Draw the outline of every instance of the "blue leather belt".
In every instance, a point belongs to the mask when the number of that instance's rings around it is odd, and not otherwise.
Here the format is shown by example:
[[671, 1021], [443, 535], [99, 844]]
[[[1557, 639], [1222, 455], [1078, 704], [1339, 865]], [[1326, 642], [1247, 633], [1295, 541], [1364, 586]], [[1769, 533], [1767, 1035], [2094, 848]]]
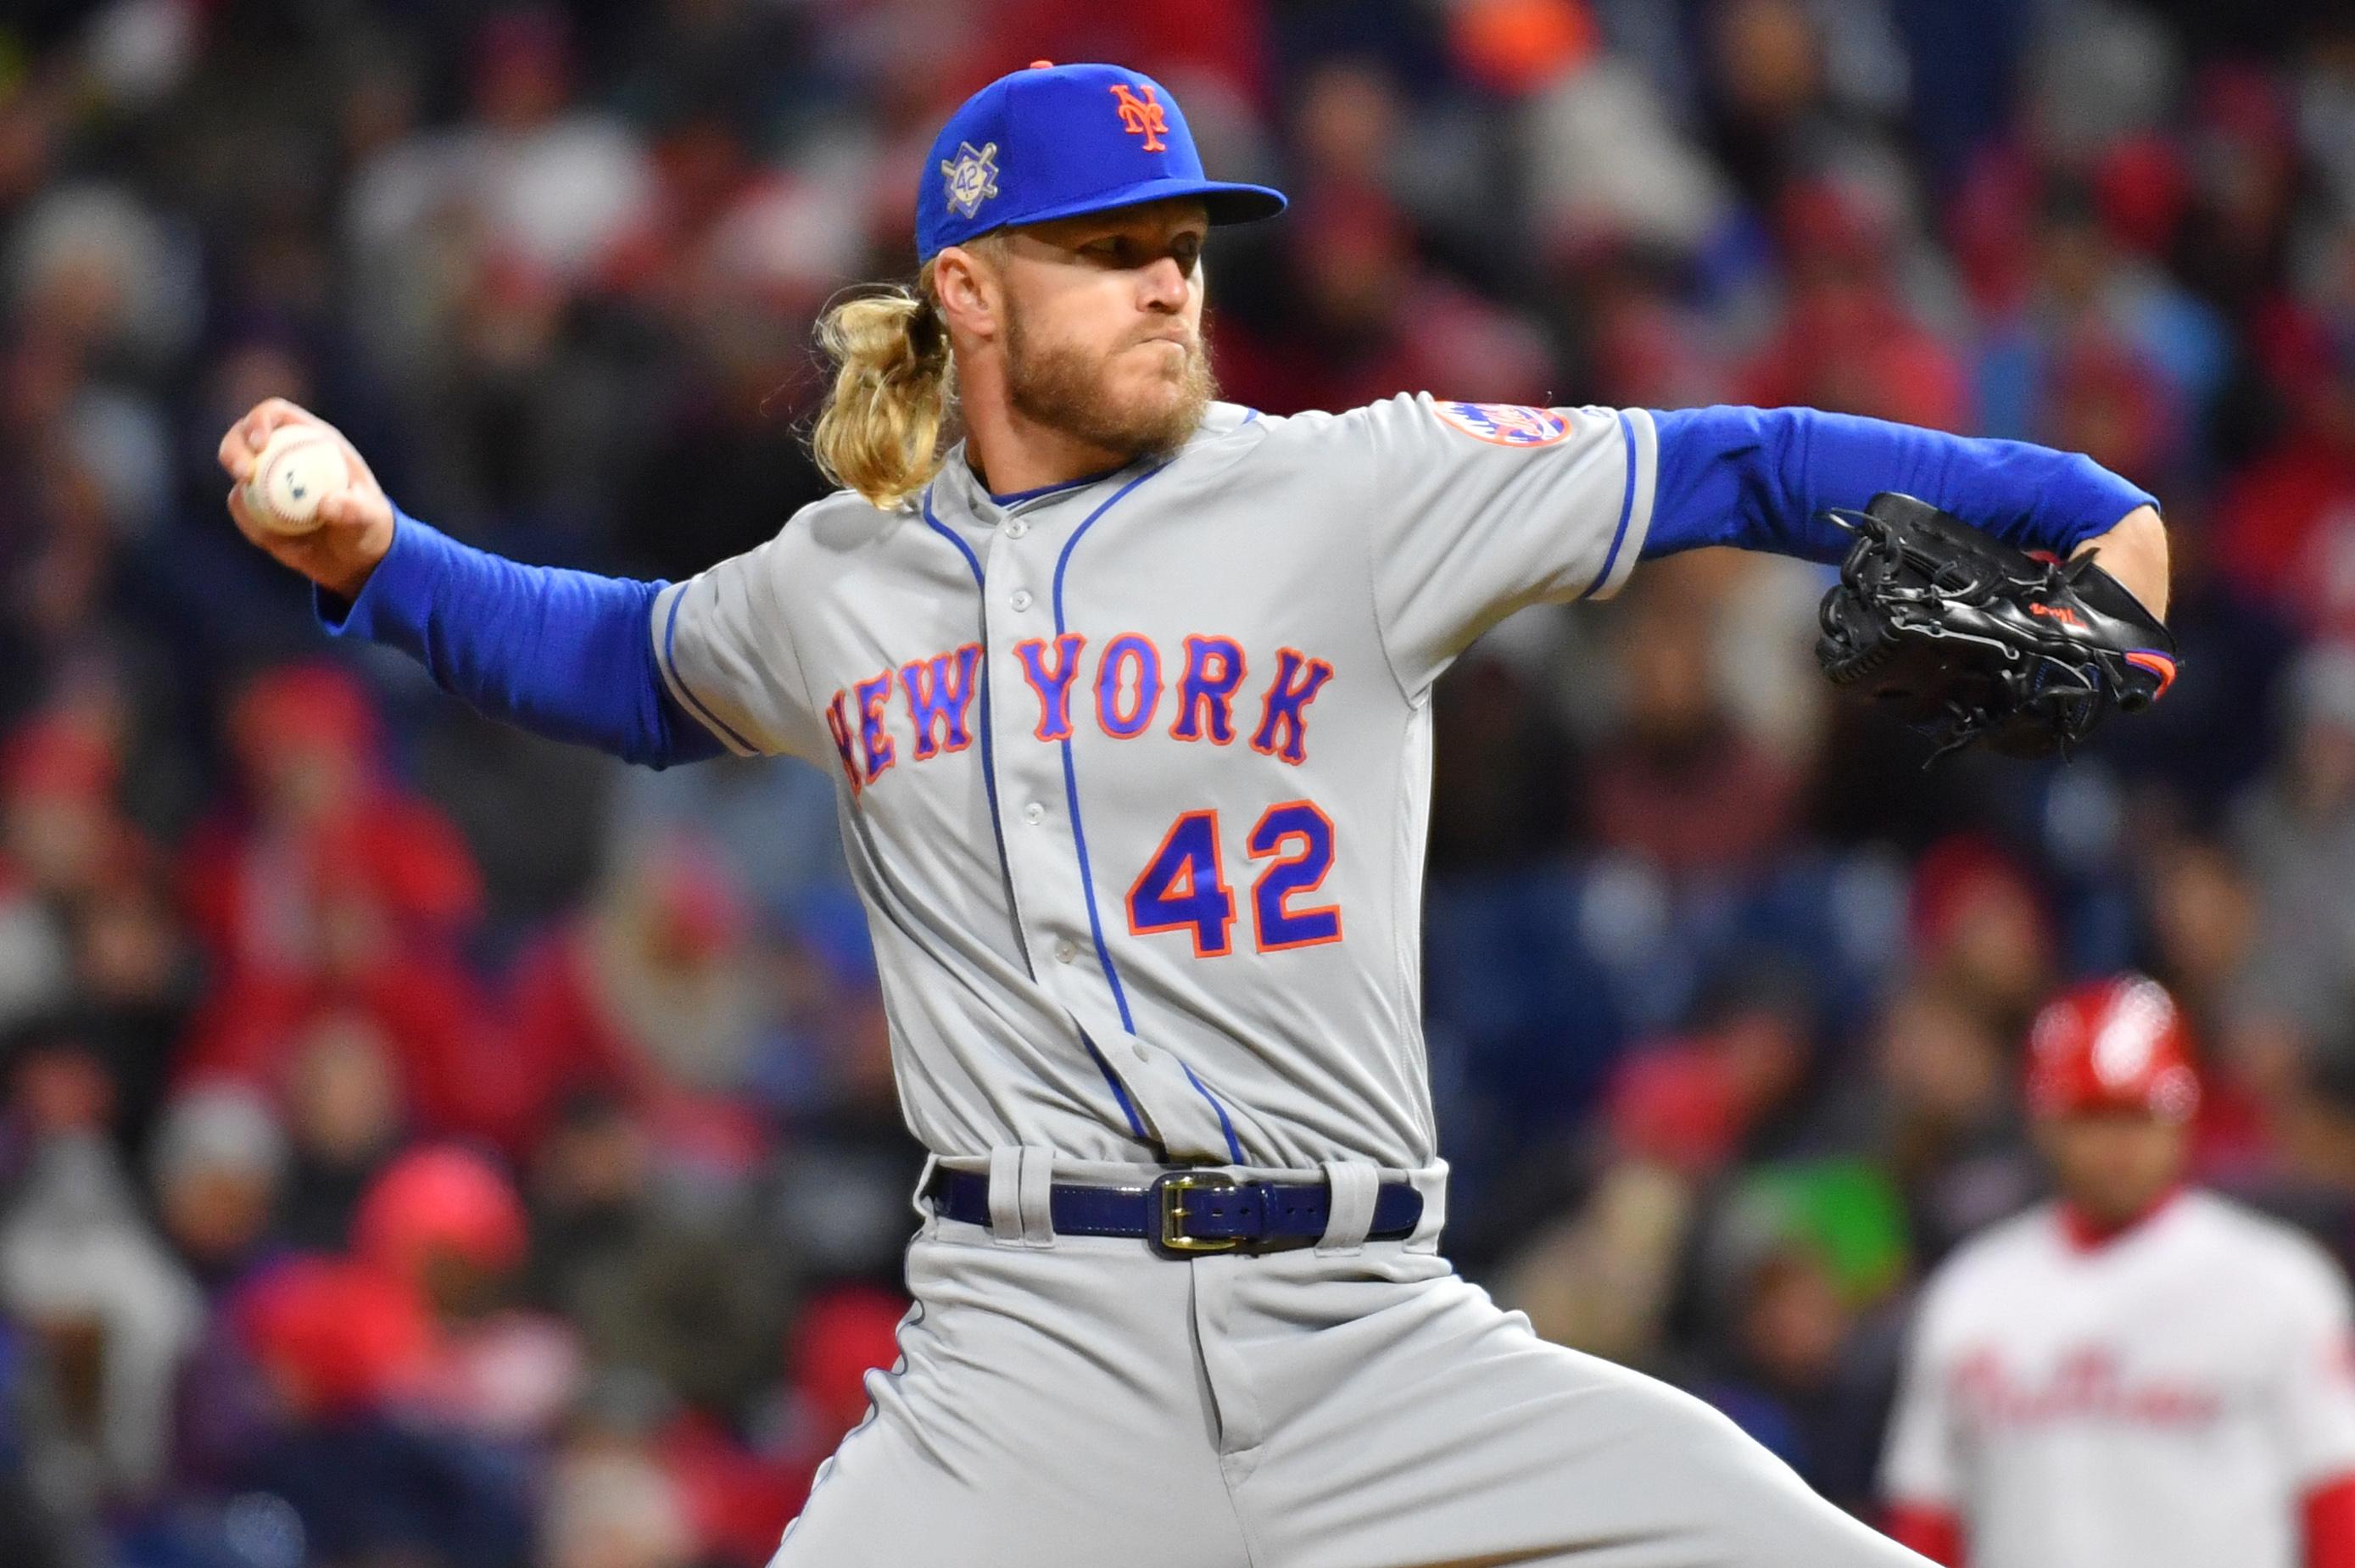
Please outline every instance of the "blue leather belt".
[[[1146, 1187], [1103, 1187], [1057, 1183], [1050, 1188], [1050, 1216], [1057, 1234], [1145, 1238], [1167, 1256], [1267, 1252], [1314, 1245], [1326, 1232], [1331, 1207], [1328, 1185], [1241, 1181], [1215, 1171], [1180, 1170], [1166, 1173]], [[937, 1170], [925, 1190], [937, 1214], [958, 1221], [986, 1226], [990, 1223], [989, 1179], [985, 1173]], [[1412, 1234], [1423, 1216], [1423, 1195], [1407, 1183], [1389, 1182], [1378, 1187], [1369, 1240], [1399, 1240]]]

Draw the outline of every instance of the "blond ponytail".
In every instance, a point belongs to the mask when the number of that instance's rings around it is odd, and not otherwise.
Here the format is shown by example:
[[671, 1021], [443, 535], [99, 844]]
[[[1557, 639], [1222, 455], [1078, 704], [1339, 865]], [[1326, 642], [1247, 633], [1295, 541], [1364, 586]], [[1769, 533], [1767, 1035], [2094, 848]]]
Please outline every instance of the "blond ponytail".
[[943, 463], [942, 444], [954, 395], [948, 334], [927, 280], [916, 288], [897, 287], [848, 299], [827, 309], [817, 325], [818, 343], [837, 366], [834, 386], [820, 412], [811, 440], [822, 473], [837, 484], [858, 492], [879, 508], [890, 509], [927, 484]]

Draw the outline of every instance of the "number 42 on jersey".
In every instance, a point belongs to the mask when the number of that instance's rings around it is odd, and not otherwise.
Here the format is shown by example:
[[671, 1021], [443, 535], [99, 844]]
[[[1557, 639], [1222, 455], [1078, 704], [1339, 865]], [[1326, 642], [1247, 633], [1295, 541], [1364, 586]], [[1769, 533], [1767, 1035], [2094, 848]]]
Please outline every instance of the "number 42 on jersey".
[[[1253, 946], [1261, 954], [1338, 941], [1343, 932], [1337, 906], [1295, 904], [1319, 888], [1332, 866], [1335, 833], [1330, 819], [1310, 801], [1297, 800], [1269, 806], [1242, 840], [1249, 859], [1268, 862], [1250, 889]], [[1233, 952], [1232, 928], [1238, 917], [1237, 901], [1224, 873], [1219, 813], [1212, 809], [1179, 815], [1128, 891], [1126, 908], [1130, 932], [1136, 935], [1181, 931], [1190, 933], [1196, 957], [1216, 957]]]

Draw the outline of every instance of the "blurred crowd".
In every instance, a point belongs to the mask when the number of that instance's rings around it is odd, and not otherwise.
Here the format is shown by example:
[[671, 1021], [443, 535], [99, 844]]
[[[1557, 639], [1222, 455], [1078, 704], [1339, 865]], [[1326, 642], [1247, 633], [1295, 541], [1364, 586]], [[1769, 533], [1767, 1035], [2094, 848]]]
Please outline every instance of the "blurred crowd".
[[1426, 938], [1431, 1045], [1458, 1262], [1553, 1338], [1672, 1378], [1714, 1400], [1838, 1501], [1865, 1510], [1909, 1287], [1960, 1238], [2041, 1192], [2017, 1106], [2022, 1025], [2061, 981], [2134, 965], [2165, 980], [2193, 1020], [2209, 1084], [2200, 1176], [2355, 1252], [2355, 21], [2328, 5], [1902, 0], [612, 0], [504, 9], [445, 0], [16, 0], [0, 21], [0, 1561], [30, 1568], [723, 1568], [761, 1563], [891, 1349], [918, 1151], [900, 1129], [871, 960], [820, 773], [727, 761], [646, 774], [488, 725], [394, 656], [326, 645], [303, 588], [234, 538], [211, 451], [234, 415], [274, 394], [340, 423], [407, 510], [520, 559], [674, 580], [761, 539], [823, 488], [803, 441], [822, 381], [809, 324], [845, 283], [907, 274], [924, 145], [964, 92], [1034, 58], [1120, 59], [1176, 91], [1215, 172], [1290, 190], [1290, 216], [1212, 247], [1213, 345], [1228, 397], [1277, 412], [1393, 393], [1556, 404], [1797, 403], [2082, 449], [2163, 497], [2186, 674], [2165, 703], [2065, 767], [1965, 759], [1923, 771], [1924, 742], [1829, 700], [1809, 658], [1820, 568], [1712, 551], [1649, 565], [1609, 608], [1530, 612], [1499, 629], [1443, 683]]

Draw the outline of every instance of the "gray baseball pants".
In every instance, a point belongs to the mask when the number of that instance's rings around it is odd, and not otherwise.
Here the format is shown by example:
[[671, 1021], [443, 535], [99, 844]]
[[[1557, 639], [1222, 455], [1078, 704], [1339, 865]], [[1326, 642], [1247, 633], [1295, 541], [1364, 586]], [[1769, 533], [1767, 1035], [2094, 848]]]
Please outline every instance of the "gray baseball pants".
[[[1413, 1239], [1351, 1244], [1352, 1211], [1370, 1211], [1370, 1167], [1362, 1204], [1339, 1201], [1325, 1243], [1315, 1250], [1169, 1260], [1137, 1240], [1054, 1236], [1044, 1225], [1044, 1152], [1003, 1150], [992, 1164], [992, 1227], [927, 1218], [907, 1257], [914, 1307], [900, 1331], [900, 1366], [868, 1378], [874, 1411], [828, 1460], [771, 1568], [1372, 1568], [1538, 1563], [1610, 1568], [1915, 1568], [1924, 1562], [1818, 1498], [1787, 1467], [1701, 1402], [1639, 1374], [1541, 1340], [1437, 1255], [1435, 1212]], [[1146, 1180], [1134, 1169], [1055, 1165], [1056, 1179]]]

